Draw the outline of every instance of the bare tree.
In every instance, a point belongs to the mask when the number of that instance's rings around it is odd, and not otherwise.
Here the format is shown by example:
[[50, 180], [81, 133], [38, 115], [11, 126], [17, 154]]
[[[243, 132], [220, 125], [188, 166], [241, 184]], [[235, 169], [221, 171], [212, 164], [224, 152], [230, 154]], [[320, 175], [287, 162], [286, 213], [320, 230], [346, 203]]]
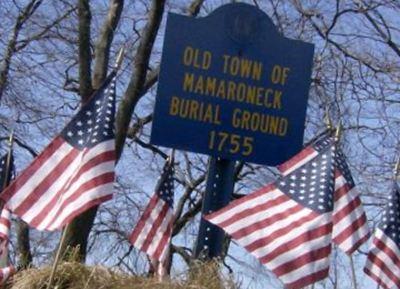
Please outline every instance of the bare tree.
[[[1, 140], [5, 140], [11, 127], [16, 131], [17, 169], [22, 170], [99, 87], [111, 69], [118, 50], [125, 45], [126, 54], [118, 79], [118, 109], [116, 123], [116, 146], [118, 157], [116, 191], [114, 200], [87, 211], [73, 221], [68, 230], [66, 246], [79, 246], [82, 261], [99, 262], [138, 274], [147, 271], [147, 262], [127, 241], [128, 235], [144, 207], [169, 151], [151, 144], [149, 140], [165, 23], [167, 12], [174, 12], [194, 17], [204, 17], [220, 5], [232, 2], [227, 0], [213, 1], [195, 0], [191, 2], [155, 0], [149, 1], [128, 1], [118, 0], [100, 1], [78, 0], [44, 1], [36, 0], [0, 1], [1, 24], [0, 31], [0, 126]], [[341, 121], [344, 125], [342, 144], [366, 207], [371, 227], [376, 223], [392, 178], [392, 169], [399, 150], [399, 127], [400, 31], [397, 20], [400, 10], [400, 4], [390, 0], [347, 0], [325, 1], [320, 0], [300, 1], [269, 0], [247, 2], [257, 6], [269, 15], [281, 33], [290, 38], [313, 42], [316, 46], [306, 125], [306, 141], [325, 129], [322, 121], [327, 110], [335, 124]], [[193, 244], [198, 227], [199, 212], [205, 187], [207, 157], [179, 151], [177, 155], [176, 221], [174, 225], [172, 255], [179, 268], [190, 262]], [[31, 262], [39, 264], [48, 259], [56, 246], [58, 235], [28, 230], [25, 224], [20, 223], [16, 256], [24, 266]], [[274, 169], [252, 164], [238, 164], [235, 196], [239, 197], [274, 179], [277, 173]], [[244, 264], [235, 245], [231, 245], [225, 263], [234, 270], [239, 266], [264, 276], [267, 284], [278, 287], [264, 270]], [[323, 284], [327, 288], [341, 288], [341, 280], [351, 272], [339, 265], [346, 263], [339, 252], [335, 257], [335, 269], [329, 281]], [[362, 248], [356, 255], [355, 264], [361, 267], [366, 248]]]

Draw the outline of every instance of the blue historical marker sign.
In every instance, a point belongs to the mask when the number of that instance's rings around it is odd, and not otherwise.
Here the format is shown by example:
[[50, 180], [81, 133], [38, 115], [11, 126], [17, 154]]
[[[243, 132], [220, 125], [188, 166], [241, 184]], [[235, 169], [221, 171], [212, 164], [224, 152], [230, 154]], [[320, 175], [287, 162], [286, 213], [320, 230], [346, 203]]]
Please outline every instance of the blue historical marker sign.
[[153, 144], [165, 146], [230, 159], [269, 165], [276, 165], [286, 160], [300, 150], [303, 140], [305, 117], [314, 47], [312, 44], [285, 38], [278, 33], [275, 26], [265, 13], [253, 6], [241, 3], [224, 5], [206, 17], [197, 19], [172, 13], [168, 16], [151, 138]]

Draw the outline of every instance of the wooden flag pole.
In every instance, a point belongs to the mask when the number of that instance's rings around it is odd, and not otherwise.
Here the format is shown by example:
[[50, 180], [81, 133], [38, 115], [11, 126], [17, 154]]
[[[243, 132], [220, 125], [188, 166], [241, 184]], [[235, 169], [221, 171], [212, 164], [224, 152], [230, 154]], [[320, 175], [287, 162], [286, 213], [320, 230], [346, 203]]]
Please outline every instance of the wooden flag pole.
[[340, 139], [342, 135], [342, 131], [343, 127], [342, 128], [342, 123], [340, 120], [336, 128], [335, 135], [335, 141], [338, 142], [339, 142]]
[[326, 106], [324, 120], [326, 127], [328, 130], [332, 130], [333, 126], [332, 120], [331, 120], [329, 112], [329, 110]]
[[[8, 141], [8, 145], [9, 147], [5, 165], [4, 180], [1, 190], [2, 192], [9, 185], [10, 175], [12, 170], [11, 165], [12, 167], [12, 154], [14, 139], [14, 131], [11, 131], [11, 133]], [[8, 266], [9, 263], [8, 254], [3, 254], [1, 258], [0, 259], [0, 265], [3, 267]], [[2, 211], [4, 206], [4, 202], [2, 199], [0, 202], [0, 214]]]
[[6, 162], [6, 166], [5, 177], [2, 190], [4, 190], [8, 185], [8, 180], [10, 176], [11, 170], [10, 165], [11, 167], [11, 162], [12, 154], [14, 139], [14, 132], [13, 129], [9, 137], [9, 149]]
[[350, 263], [352, 274], [353, 283], [354, 289], [357, 289], [358, 288], [357, 284], [357, 280], [356, 275], [354, 263], [352, 255], [349, 256], [350, 262]]
[[62, 248], [66, 238], [66, 233], [69, 225], [66, 225], [64, 229], [63, 230], [61, 238], [57, 251], [53, 264], [49, 280], [48, 284], [47, 289], [51, 289], [52, 284], [54, 280], [55, 274], [60, 260]]
[[[64, 228], [62, 234], [57, 251], [53, 264], [48, 284], [47, 289], [51, 289], [52, 284], [54, 281], [55, 274], [60, 260], [62, 249], [64, 246], [69, 225], [68, 223]], [[119, 51], [116, 60], [115, 65], [115, 69], [118, 71], [122, 63], [123, 58], [124, 54], [125, 48], [126, 47], [122, 46]]]
[[124, 55], [125, 50], [125, 46], [122, 46], [119, 51], [116, 59], [115, 67], [117, 71], [120, 69]]

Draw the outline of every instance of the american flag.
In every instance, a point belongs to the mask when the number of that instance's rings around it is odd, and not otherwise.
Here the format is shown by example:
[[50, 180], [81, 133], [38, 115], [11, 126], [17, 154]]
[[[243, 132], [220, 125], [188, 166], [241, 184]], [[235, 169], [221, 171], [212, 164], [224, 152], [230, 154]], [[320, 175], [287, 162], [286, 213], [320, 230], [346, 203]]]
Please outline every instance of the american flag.
[[[4, 267], [0, 269], [0, 284], [4, 283], [11, 274], [15, 273], [15, 269], [13, 265], [7, 266], [8, 262], [8, 250], [9, 236], [11, 224], [11, 213], [7, 207], [3, 206], [1, 210], [0, 217], [0, 258], [1, 262]], [[12, 175], [14, 171], [14, 167], [13, 156], [11, 152], [2, 157], [0, 163], [0, 185], [2, 190], [10, 182]]]
[[2, 284], [12, 275], [16, 272], [15, 267], [13, 266], [6, 266], [8, 267], [1, 268], [0, 271], [0, 283]]
[[235, 201], [226, 207], [205, 217], [205, 219], [225, 230], [236, 242], [256, 257], [282, 281], [287, 288], [293, 289], [302, 288], [326, 277], [329, 270], [329, 258], [331, 250], [332, 218], [334, 184], [333, 180], [334, 170], [335, 146], [330, 142], [318, 143], [319, 149], [317, 153], [285, 176], [253, 193]]
[[[3, 259], [3, 256], [8, 254], [9, 231], [11, 226], [11, 213], [6, 206], [2, 206], [0, 217], [0, 260]], [[13, 156], [11, 152], [4, 155], [0, 160], [0, 190], [3, 190], [9, 183], [12, 177], [13, 172], [14, 168]]]
[[8, 208], [31, 226], [41, 230], [53, 230], [62, 228], [76, 216], [89, 208], [112, 198], [115, 160], [114, 122], [115, 106], [115, 71], [113, 71], [103, 84], [95, 93], [87, 104], [83, 106], [77, 114], [63, 130], [44, 150], [10, 185], [2, 194], [0, 198], [5, 201]]
[[366, 273], [382, 287], [386, 289], [400, 289], [400, 190], [397, 184], [395, 183], [387, 204], [384, 210], [381, 222], [378, 225], [374, 234], [372, 246], [369, 253], [364, 270]]
[[[335, 173], [334, 177], [335, 181], [334, 204], [333, 215], [333, 233], [332, 238], [334, 243], [343, 251], [350, 255], [369, 238], [370, 233], [366, 217], [359, 194], [356, 188], [348, 166], [343, 153], [341, 149], [337, 147], [335, 161]], [[282, 174], [286, 175], [295, 170], [300, 166], [305, 163], [318, 154], [321, 147], [317, 145], [307, 147], [300, 153], [293, 158], [278, 167]], [[319, 143], [329, 142], [329, 136], [320, 140]], [[330, 142], [334, 145], [334, 142]]]
[[174, 188], [173, 177], [174, 171], [172, 158], [164, 165], [162, 176], [161, 176], [156, 187], [155, 192], [136, 226], [133, 230], [129, 239], [132, 245], [147, 254], [153, 264], [158, 264], [157, 268], [156, 268], [159, 275], [164, 275], [167, 264], [169, 248], [172, 232], [174, 218], [173, 205], [173, 192]]

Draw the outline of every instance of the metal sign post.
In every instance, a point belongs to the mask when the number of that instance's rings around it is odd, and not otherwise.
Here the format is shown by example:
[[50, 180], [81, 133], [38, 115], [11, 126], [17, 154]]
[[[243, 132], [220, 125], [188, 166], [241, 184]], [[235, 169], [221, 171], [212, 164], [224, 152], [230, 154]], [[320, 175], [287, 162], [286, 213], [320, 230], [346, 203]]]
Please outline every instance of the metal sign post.
[[[234, 186], [234, 176], [235, 162], [225, 159], [211, 157], [209, 163], [206, 189], [203, 201], [202, 216], [213, 212], [227, 205], [231, 199]], [[194, 257], [203, 261], [221, 257], [223, 246], [223, 242], [225, 234], [221, 229], [205, 220], [202, 218], [200, 223], [200, 227], [197, 241], [195, 249], [195, 253]]]

